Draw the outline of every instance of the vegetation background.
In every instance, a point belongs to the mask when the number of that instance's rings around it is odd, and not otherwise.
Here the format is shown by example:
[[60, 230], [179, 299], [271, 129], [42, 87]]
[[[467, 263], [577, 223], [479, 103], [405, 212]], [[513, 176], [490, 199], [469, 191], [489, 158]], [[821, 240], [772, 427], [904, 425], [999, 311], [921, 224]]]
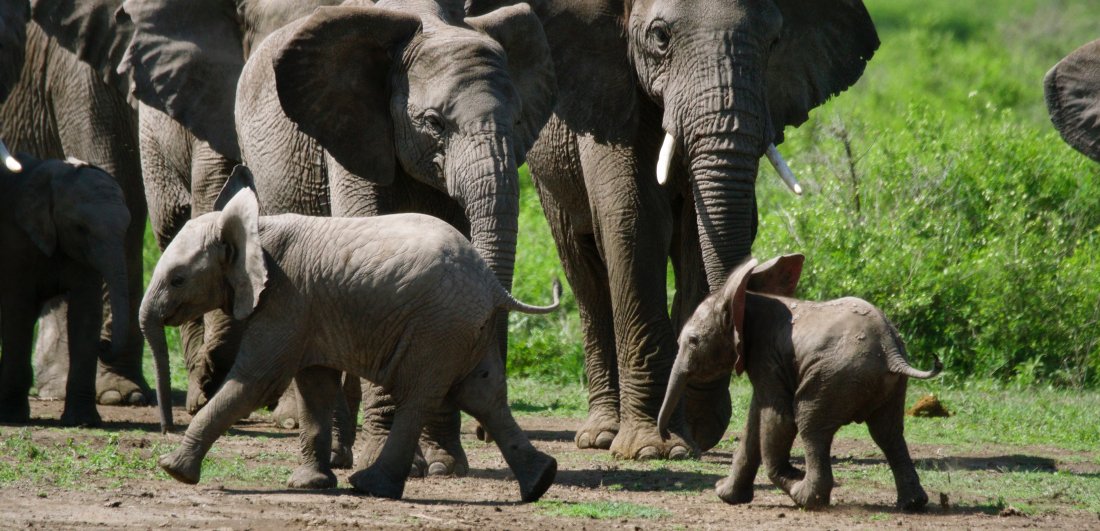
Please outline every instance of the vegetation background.
[[[883, 43], [857, 85], [814, 112], [803, 127], [787, 130], [787, 141], [780, 147], [807, 191], [801, 198], [790, 194], [764, 163], [757, 186], [761, 218], [754, 254], [764, 259], [786, 252], [805, 252], [809, 261], [798, 293], [811, 300], [856, 295], [879, 305], [900, 329], [915, 365], [929, 367], [932, 353], [944, 359], [948, 387], [977, 377], [1018, 384], [1082, 388], [1100, 384], [1100, 166], [1065, 145], [1048, 120], [1041, 87], [1044, 73], [1067, 53], [1100, 36], [1100, 0], [987, 0], [979, 3], [950, 0], [865, 0]], [[511, 315], [509, 373], [556, 384], [583, 384], [582, 338], [574, 299], [566, 286], [565, 311], [549, 316]], [[521, 299], [539, 304], [548, 301], [550, 278], [565, 278], [536, 194], [523, 167], [521, 225], [514, 292]], [[174, 355], [174, 388], [186, 388], [181, 356]], [[146, 264], [150, 271], [158, 254], [150, 236]]]

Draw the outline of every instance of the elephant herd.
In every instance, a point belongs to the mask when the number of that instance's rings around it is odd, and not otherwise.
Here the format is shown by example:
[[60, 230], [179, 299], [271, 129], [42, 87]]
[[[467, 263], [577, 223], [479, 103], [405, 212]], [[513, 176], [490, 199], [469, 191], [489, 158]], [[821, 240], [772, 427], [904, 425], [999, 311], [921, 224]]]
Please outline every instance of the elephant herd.
[[[692, 458], [718, 444], [731, 421], [730, 377], [745, 371], [755, 387], [751, 411], [730, 478], [719, 483], [719, 497], [730, 503], [748, 503], [758, 467], [803, 507], [827, 506], [832, 485], [828, 451], [837, 427], [865, 421], [896, 474], [899, 506], [917, 510], [927, 502], [901, 433], [906, 378], [935, 376], [909, 367], [897, 332], [877, 309], [856, 298], [817, 303], [791, 299], [804, 259], [790, 254], [760, 265], [750, 255], [757, 228], [755, 181], [764, 154], [794, 190], [800, 190], [774, 146], [814, 108], [858, 81], [880, 41], [861, 0], [321, 0], [16, 0], [0, 5], [0, 138], [17, 156], [0, 146], [0, 311], [3, 345], [0, 422], [28, 422], [33, 352], [40, 395], [66, 396], [63, 425], [98, 425], [95, 403], [145, 405], [154, 397], [141, 372], [143, 332], [154, 355], [163, 428], [172, 426], [164, 326], [179, 326], [188, 379], [186, 407], [194, 416], [180, 447], [159, 463], [174, 479], [197, 483], [204, 453], [232, 424], [259, 406], [274, 405], [276, 423], [302, 429], [302, 463], [288, 482], [296, 488], [334, 487], [333, 467], [357, 467], [351, 485], [374, 496], [400, 497], [408, 475], [464, 475], [469, 468], [459, 440], [459, 409], [479, 420], [479, 438], [496, 440], [527, 501], [537, 500], [553, 483], [557, 462], [532, 446], [508, 410], [505, 380], [508, 311], [545, 313], [558, 305], [535, 307], [510, 297], [519, 233], [519, 166], [527, 163], [576, 302], [583, 328], [589, 414], [574, 436], [578, 448], [604, 449], [623, 459]], [[147, 215], [162, 255], [143, 298], [142, 244]], [[788, 462], [795, 433], [808, 442], [805, 474]], [[677, 290], [670, 306], [664, 277], [671, 260]], [[351, 448], [358, 432], [365, 440], [353, 461]]]

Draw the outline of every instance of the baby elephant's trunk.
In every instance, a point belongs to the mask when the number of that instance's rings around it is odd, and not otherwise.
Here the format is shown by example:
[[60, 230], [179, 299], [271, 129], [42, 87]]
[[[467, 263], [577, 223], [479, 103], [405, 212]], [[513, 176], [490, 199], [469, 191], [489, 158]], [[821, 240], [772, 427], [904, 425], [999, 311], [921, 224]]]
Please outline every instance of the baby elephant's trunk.
[[162, 433], [166, 433], [173, 428], [171, 393], [169, 370], [168, 351], [163, 321], [159, 313], [150, 302], [151, 297], [147, 294], [142, 304], [140, 312], [140, 322], [142, 331], [148, 341], [153, 357], [156, 374], [156, 391], [160, 412], [160, 421]]

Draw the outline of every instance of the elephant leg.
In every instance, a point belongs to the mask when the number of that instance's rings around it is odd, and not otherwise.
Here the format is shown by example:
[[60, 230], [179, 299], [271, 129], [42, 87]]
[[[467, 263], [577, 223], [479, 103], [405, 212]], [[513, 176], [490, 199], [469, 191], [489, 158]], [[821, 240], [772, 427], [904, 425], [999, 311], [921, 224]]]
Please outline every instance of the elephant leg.
[[30, 419], [30, 411], [28, 395], [32, 385], [33, 377], [31, 365], [31, 353], [37, 309], [27, 302], [35, 299], [33, 292], [6, 293], [3, 298], [0, 313], [0, 329], [3, 353], [0, 357], [0, 422], [9, 423], [27, 423]]
[[463, 477], [467, 475], [469, 468], [467, 457], [462, 447], [460, 439], [460, 427], [461, 421], [459, 410], [449, 402], [445, 402], [429, 415], [420, 440], [420, 446], [427, 464], [426, 476], [454, 476]]
[[353, 467], [353, 449], [355, 441], [357, 428], [357, 420], [362, 394], [361, 382], [359, 377], [348, 373], [343, 373], [342, 392], [341, 399], [336, 401], [333, 413], [333, 436], [330, 460], [333, 468], [346, 469]]
[[96, 408], [96, 370], [99, 350], [98, 345], [102, 307], [101, 288], [97, 283], [79, 285], [70, 290], [67, 322], [70, 341], [70, 359], [64, 408], [61, 418], [61, 424], [65, 426], [85, 426], [92, 427], [101, 425], [101, 419]]
[[730, 504], [742, 504], [751, 502], [754, 496], [753, 487], [756, 475], [762, 461], [761, 448], [760, 423], [761, 425], [759, 399], [754, 395], [747, 416], [746, 425], [737, 450], [734, 456], [729, 476], [719, 481], [716, 486], [716, 491], [720, 499]]
[[765, 470], [772, 483], [787, 493], [791, 493], [796, 483], [804, 478], [805, 474], [790, 463], [790, 454], [797, 432], [797, 427], [790, 404], [789, 396], [786, 402], [772, 400], [762, 406], [759, 413], [760, 421], [760, 444]]
[[[367, 380], [362, 380], [362, 402], [364, 410], [363, 436], [364, 442], [357, 467], [364, 470], [376, 462], [391, 431], [396, 404], [392, 396], [381, 387]], [[427, 471], [427, 463], [418, 444], [408, 473], [408, 477], [424, 477]]]
[[[122, 352], [99, 366], [96, 375], [96, 400], [106, 404], [145, 405], [153, 395], [143, 375], [142, 361], [144, 342], [139, 325], [138, 312], [143, 292], [143, 248], [147, 214], [140, 161], [137, 116], [125, 97], [114, 88], [103, 83], [95, 72], [72, 54], [56, 48], [47, 80], [61, 144], [65, 154], [97, 165], [115, 178], [124, 193], [131, 218], [125, 238], [124, 249], [127, 267], [129, 306], [127, 342]], [[104, 310], [106, 318], [102, 319], [99, 349], [101, 353], [110, 352], [111, 324], [109, 310]]]
[[831, 501], [831, 492], [834, 482], [831, 466], [830, 450], [834, 435], [839, 426], [821, 427], [800, 425], [799, 429], [805, 450], [806, 470], [804, 478], [791, 484], [789, 493], [791, 497], [799, 506], [809, 510], [821, 509], [828, 506]]
[[288, 481], [288, 488], [317, 489], [332, 488], [336, 486], [337, 480], [331, 469], [330, 462], [332, 441], [333, 409], [342, 398], [341, 374], [338, 370], [325, 367], [315, 366], [302, 369], [294, 378], [298, 404], [301, 408], [298, 415], [301, 420], [300, 442], [301, 462]]
[[598, 244], [607, 268], [617, 353], [620, 391], [620, 428], [611, 446], [611, 454], [624, 459], [689, 458], [698, 452], [686, 433], [682, 412], [674, 415], [667, 441], [658, 433], [656, 418], [662, 402], [677, 348], [667, 309], [666, 274], [672, 222], [668, 197], [655, 182], [643, 182], [645, 171], [640, 171], [638, 162], [629, 148], [601, 144], [588, 137], [581, 140], [580, 150]]
[[273, 421], [275, 425], [285, 429], [293, 429], [299, 427], [297, 395], [295, 388], [295, 384], [292, 382], [287, 390], [280, 396], [276, 405], [272, 412]]
[[902, 383], [888, 402], [879, 407], [866, 421], [870, 433], [874, 441], [883, 450], [893, 474], [897, 490], [897, 507], [907, 511], [915, 511], [923, 509], [929, 500], [927, 494], [921, 485], [904, 437], [904, 401], [906, 385]]
[[456, 386], [452, 396], [458, 405], [477, 419], [493, 437], [498, 447], [519, 483], [521, 498], [524, 502], [533, 502], [538, 500], [552, 484], [556, 475], [557, 463], [554, 458], [536, 449], [513, 418], [507, 400], [507, 389], [503, 363], [495, 349], [497, 345], [493, 341], [490, 351], [472, 372]]
[[356, 490], [370, 496], [397, 499], [401, 498], [411, 464], [418, 447], [417, 442], [424, 424], [425, 412], [438, 407], [440, 400], [427, 397], [417, 397], [412, 399], [398, 403], [394, 412], [390, 432], [373, 462], [349, 476], [349, 481]]
[[64, 399], [69, 367], [69, 345], [67, 327], [65, 319], [68, 309], [68, 303], [65, 297], [61, 296], [49, 300], [43, 307], [39, 320], [38, 333], [35, 339], [34, 368], [35, 381], [39, 398]]
[[[584, 336], [585, 366], [588, 388], [588, 417], [575, 434], [575, 443], [579, 449], [609, 449], [619, 430], [619, 383], [611, 300], [607, 272], [592, 234], [582, 234], [574, 224], [569, 215], [549, 192], [535, 180], [541, 202], [550, 226], [566, 277], [575, 295]], [[552, 165], [555, 169], [565, 163]]]

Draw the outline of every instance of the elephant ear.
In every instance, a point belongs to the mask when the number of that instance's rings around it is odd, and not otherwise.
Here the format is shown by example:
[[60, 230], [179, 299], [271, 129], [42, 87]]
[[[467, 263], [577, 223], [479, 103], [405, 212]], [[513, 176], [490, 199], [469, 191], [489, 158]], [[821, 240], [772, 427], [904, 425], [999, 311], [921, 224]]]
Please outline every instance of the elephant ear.
[[53, 207], [53, 179], [55, 170], [45, 166], [64, 164], [59, 161], [41, 161], [24, 153], [19, 153], [16, 157], [23, 167], [21, 174], [26, 176], [23, 194], [15, 205], [14, 217], [16, 224], [29, 238], [42, 253], [51, 257], [57, 249], [57, 234], [52, 215]]
[[26, 35], [26, 24], [30, 17], [29, 5], [22, 1], [9, 1], [0, 3], [0, 104], [4, 101], [20, 77], [25, 57]]
[[[114, 87], [123, 95], [129, 95], [130, 77], [117, 72], [116, 67], [121, 61], [135, 29], [124, 16], [117, 21], [115, 14], [122, 4], [122, 0], [32, 0], [32, 18], [45, 32], [63, 47], [72, 52], [82, 61], [90, 65], [105, 83]], [[6, 0], [15, 4], [19, 0]]]
[[731, 325], [729, 328], [723, 327], [719, 329], [731, 329], [734, 333], [734, 347], [735, 353], [734, 369], [737, 375], [742, 374], [745, 366], [744, 343], [744, 331], [745, 303], [747, 287], [751, 274], [758, 263], [756, 259], [751, 258], [732, 272], [722, 289], [719, 300], [725, 305], [725, 316]]
[[127, 0], [122, 9], [133, 20], [134, 36], [119, 70], [130, 70], [134, 81], [134, 95], [143, 103], [161, 111], [179, 122], [198, 138], [207, 142], [217, 153], [234, 160], [241, 160], [234, 122], [234, 105], [237, 82], [245, 62], [241, 31], [234, 3], [223, 0]]
[[297, 30], [274, 58], [275, 81], [279, 99], [285, 113], [306, 134], [316, 139], [338, 163], [353, 174], [383, 185], [392, 183], [396, 169], [393, 120], [390, 111], [389, 79], [391, 71], [400, 60], [395, 54], [421, 29], [419, 17], [396, 11], [374, 7], [319, 7]]
[[242, 190], [248, 189], [255, 195], [256, 189], [254, 178], [252, 173], [244, 164], [238, 164], [232, 171], [215, 201], [213, 207], [214, 211], [223, 211], [228, 203], [234, 197]]
[[220, 228], [221, 240], [226, 249], [227, 271], [227, 279], [233, 293], [232, 310], [233, 317], [238, 320], [244, 320], [251, 314], [258, 304], [267, 279], [267, 273], [258, 231], [259, 206], [255, 193], [249, 189], [244, 189], [235, 194], [222, 211]]
[[800, 125], [807, 120], [809, 111], [854, 84], [863, 74], [865, 66], [880, 44], [874, 24], [861, 0], [775, 0], [784, 20], [782, 32], [769, 57], [766, 79], [769, 109], [777, 137], [774, 143], [779, 144], [783, 138], [783, 127]]
[[774, 258], [756, 267], [750, 275], [747, 290], [755, 292], [786, 297], [793, 297], [803, 269], [805, 256], [801, 254], [790, 254]]
[[506, 53], [509, 76], [516, 87], [522, 101], [521, 115], [515, 131], [518, 135], [516, 149], [517, 165], [524, 163], [527, 152], [534, 143], [553, 111], [556, 85], [553, 62], [542, 24], [528, 4], [520, 4], [499, 8], [485, 15], [464, 19], [467, 24], [487, 34], [502, 45]]
[[1070, 146], [1096, 161], [1100, 163], [1100, 40], [1096, 40], [1079, 48], [1054, 66], [1046, 75], [1044, 81], [1045, 97], [1052, 122], [1063, 138]]

